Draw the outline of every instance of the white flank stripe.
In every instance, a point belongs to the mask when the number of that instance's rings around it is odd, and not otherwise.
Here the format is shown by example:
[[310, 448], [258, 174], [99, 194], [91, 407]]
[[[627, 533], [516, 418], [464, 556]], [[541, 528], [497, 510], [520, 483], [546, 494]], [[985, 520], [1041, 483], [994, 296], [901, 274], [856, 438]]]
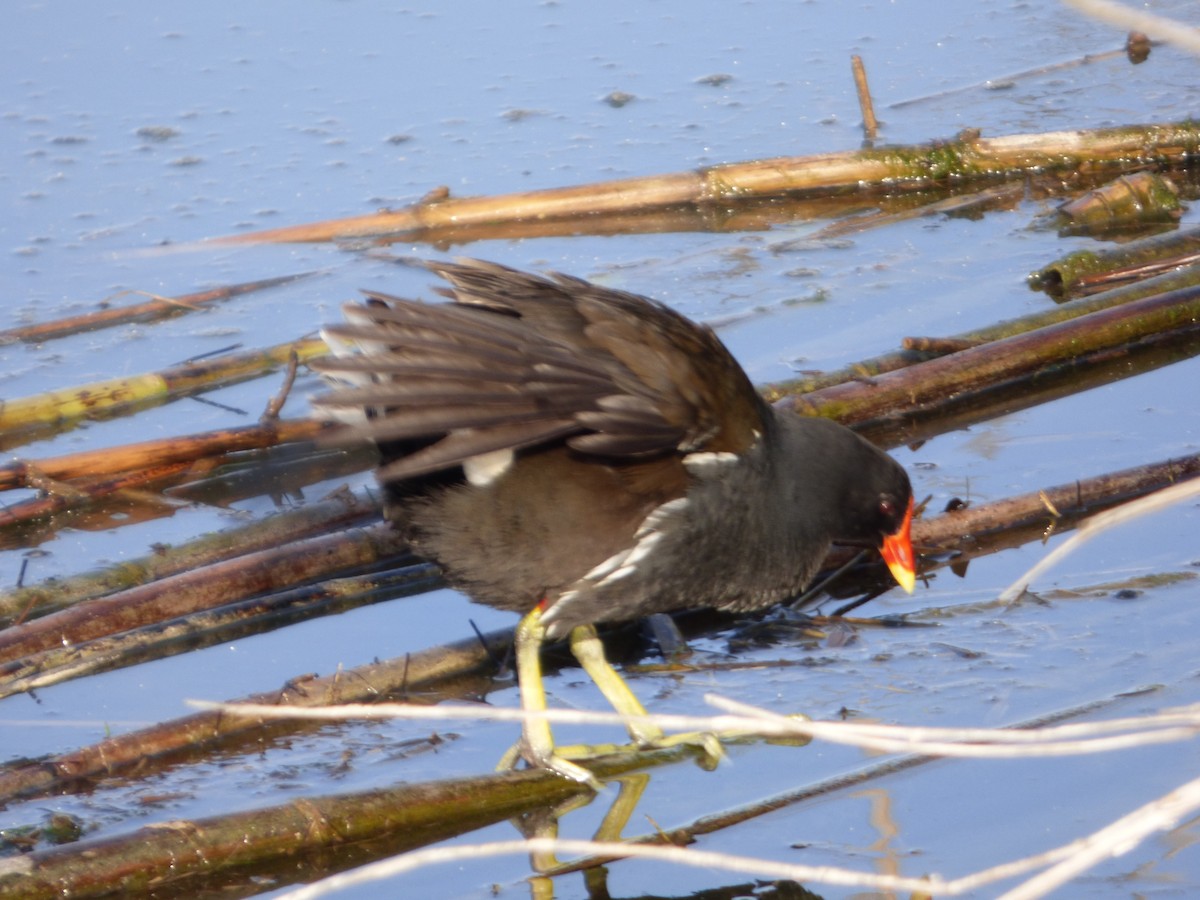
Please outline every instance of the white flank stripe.
[[661, 505], [650, 513], [643, 522], [634, 537], [640, 539], [649, 533], [658, 531], [661, 524], [666, 518], [684, 509], [688, 505], [687, 497], [681, 497]]
[[684, 456], [682, 462], [689, 471], [699, 472], [706, 469], [720, 467], [737, 462], [739, 458], [737, 454], [729, 452], [695, 452]]
[[594, 581], [601, 580], [622, 565], [630, 554], [631, 551], [626, 550], [618, 553], [604, 560], [583, 576], [583, 580], [588, 581]]

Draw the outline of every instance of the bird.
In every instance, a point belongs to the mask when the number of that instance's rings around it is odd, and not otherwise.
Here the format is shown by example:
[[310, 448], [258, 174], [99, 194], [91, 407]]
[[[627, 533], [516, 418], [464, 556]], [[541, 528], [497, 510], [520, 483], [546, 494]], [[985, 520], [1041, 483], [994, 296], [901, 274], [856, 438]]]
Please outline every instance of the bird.
[[[477, 602], [522, 614], [513, 641], [520, 699], [526, 711], [546, 710], [539, 651], [545, 641], [567, 637], [575, 657], [620, 714], [636, 745], [663, 742], [662, 730], [638, 720], [647, 711], [606, 658], [595, 626], [696, 607], [746, 613], [792, 598], [808, 584], [834, 543], [876, 547], [897, 582], [911, 594], [916, 580], [910, 533], [914, 498], [907, 473], [893, 458], [841, 424], [766, 404], [718, 335], [662, 303], [564, 274], [533, 274], [490, 262], [467, 260], [416, 262], [445, 281], [434, 290], [451, 302], [428, 303], [365, 290], [365, 300], [344, 306], [345, 321], [322, 331], [332, 353], [313, 364], [332, 386], [313, 400], [320, 414], [350, 423], [349, 434], [378, 444], [384, 514], [417, 554], [440, 565], [448, 582]], [[509, 757], [596, 786], [589, 769], [558, 753], [547, 721], [527, 716], [520, 741]]]

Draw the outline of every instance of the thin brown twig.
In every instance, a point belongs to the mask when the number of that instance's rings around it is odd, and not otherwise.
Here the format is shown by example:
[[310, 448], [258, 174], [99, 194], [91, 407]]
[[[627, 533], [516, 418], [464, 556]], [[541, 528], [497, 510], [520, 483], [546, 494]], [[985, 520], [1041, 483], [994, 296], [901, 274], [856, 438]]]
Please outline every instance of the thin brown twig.
[[299, 362], [299, 356], [294, 350], [289, 355], [283, 383], [279, 391], [269, 402], [260, 419], [264, 423], [277, 421], [281, 410], [289, 396], [297, 375]]
[[191, 293], [172, 298], [136, 291], [130, 293], [143, 293], [153, 298], [149, 302], [127, 307], [102, 310], [49, 322], [0, 331], [0, 345], [17, 342], [40, 342], [116, 325], [159, 320], [184, 311], [193, 311], [240, 295], [284, 285], [317, 274], [314, 272], [304, 272]]
[[852, 55], [851, 59], [852, 71], [863, 121], [864, 135], [867, 141], [872, 142], [876, 139], [878, 128], [878, 121], [876, 117], [864, 65], [860, 56]]

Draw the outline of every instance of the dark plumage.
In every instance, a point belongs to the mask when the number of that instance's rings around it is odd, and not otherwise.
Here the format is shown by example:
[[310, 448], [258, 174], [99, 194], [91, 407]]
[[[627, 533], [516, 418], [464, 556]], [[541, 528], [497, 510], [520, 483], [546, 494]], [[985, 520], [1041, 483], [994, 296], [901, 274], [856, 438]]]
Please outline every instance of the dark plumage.
[[[688, 607], [746, 610], [773, 604], [802, 590], [834, 541], [877, 546], [906, 590], [913, 586], [913, 562], [908, 536], [912, 494], [906, 474], [890, 457], [839, 424], [771, 408], [762, 401], [745, 374], [714, 333], [656, 302], [563, 275], [535, 276], [487, 262], [427, 263], [450, 284], [451, 304], [432, 305], [375, 294], [346, 309], [348, 324], [328, 328], [326, 338], [342, 354], [319, 363], [321, 371], [347, 386], [317, 400], [319, 407], [338, 416], [354, 415], [382, 451], [378, 478], [387, 490], [387, 515], [420, 554], [441, 564], [449, 580], [479, 602], [528, 614], [533, 643], [602, 622]], [[527, 757], [580, 778], [545, 748], [526, 748]]]

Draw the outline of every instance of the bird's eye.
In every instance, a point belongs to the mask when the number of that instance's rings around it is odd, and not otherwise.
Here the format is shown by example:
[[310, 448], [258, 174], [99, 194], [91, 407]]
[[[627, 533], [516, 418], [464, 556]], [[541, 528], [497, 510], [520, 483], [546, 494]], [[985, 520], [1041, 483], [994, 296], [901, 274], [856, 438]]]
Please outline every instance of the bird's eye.
[[880, 499], [878, 508], [881, 515], [885, 518], [890, 520], [896, 516], [897, 512], [897, 508], [893, 499], [885, 496]]

